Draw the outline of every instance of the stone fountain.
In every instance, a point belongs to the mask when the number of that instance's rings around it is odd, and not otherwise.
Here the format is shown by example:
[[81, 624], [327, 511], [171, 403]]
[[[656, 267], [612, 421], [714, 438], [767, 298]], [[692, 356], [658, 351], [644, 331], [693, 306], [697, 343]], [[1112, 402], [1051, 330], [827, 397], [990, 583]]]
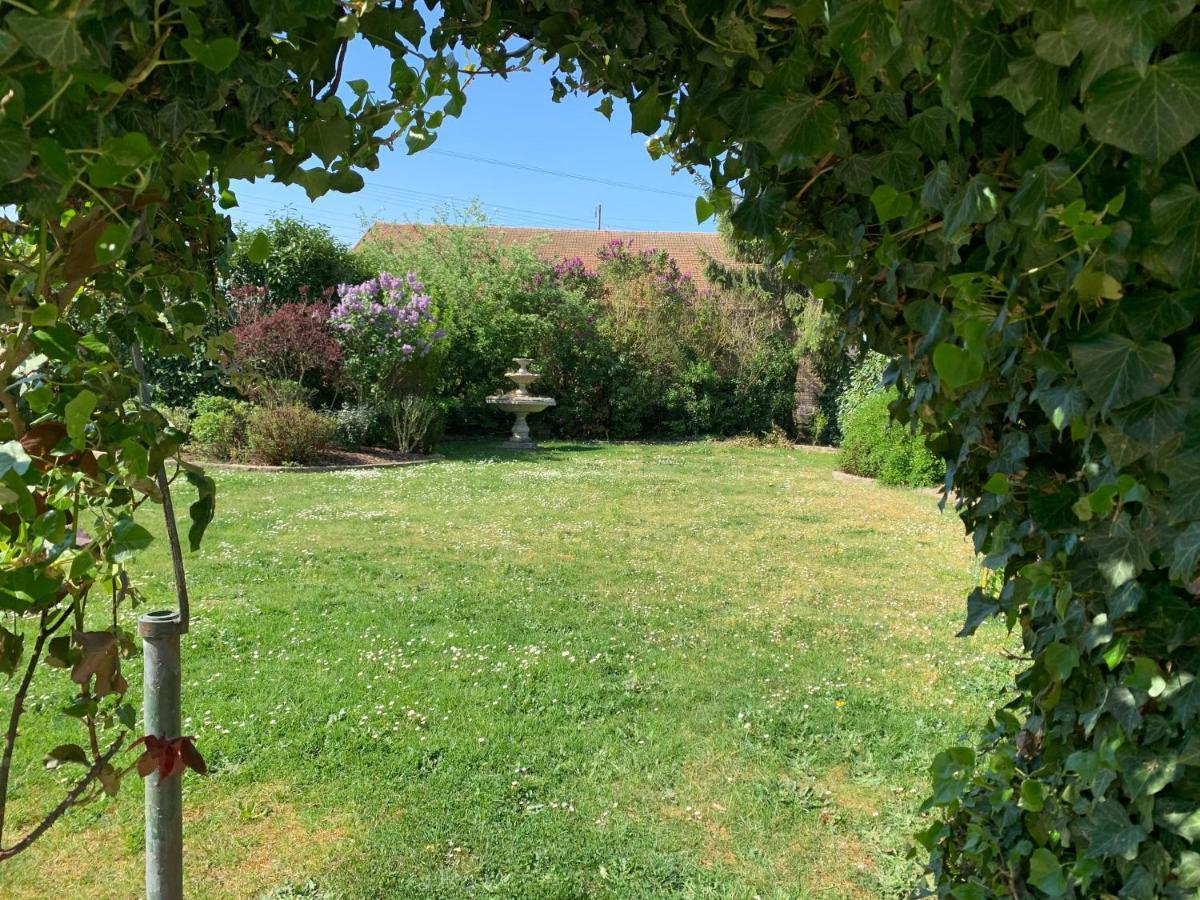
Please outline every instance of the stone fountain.
[[487, 397], [486, 402], [515, 416], [512, 433], [509, 439], [501, 445], [502, 449], [515, 450], [537, 450], [536, 442], [532, 439], [526, 419], [528, 415], [540, 412], [557, 404], [553, 398], [533, 396], [528, 389], [529, 385], [543, 376], [528, 371], [531, 358], [513, 358], [519, 369], [515, 372], [507, 372], [506, 377], [518, 386], [505, 393]]

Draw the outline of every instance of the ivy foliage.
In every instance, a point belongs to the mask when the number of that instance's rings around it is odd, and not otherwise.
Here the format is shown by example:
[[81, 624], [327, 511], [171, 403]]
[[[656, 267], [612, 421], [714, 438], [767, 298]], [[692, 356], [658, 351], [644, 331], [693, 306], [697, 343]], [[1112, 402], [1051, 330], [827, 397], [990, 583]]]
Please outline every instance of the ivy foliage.
[[933, 761], [932, 824], [919, 837], [930, 853], [930, 890], [946, 896], [1192, 896], [1200, 886], [1200, 681], [1200, 326], [1200, 190], [1200, 19], [1191, 0], [861, 0], [586, 5], [446, 2], [440, 36], [476, 48], [485, 64], [524, 38], [557, 66], [552, 89], [607, 95], [598, 108], [609, 114], [612, 95], [630, 102], [634, 130], [649, 135], [649, 148], [693, 168], [713, 185], [698, 211], [727, 213], [739, 234], [768, 241], [795, 277], [841, 311], [849, 333], [896, 360], [886, 375], [906, 399], [895, 411], [925, 432], [947, 464], [946, 485], [999, 590], [971, 594], [965, 634], [996, 614], [1019, 633], [1028, 661], [977, 745], [946, 750]]
[[[1200, 884], [1200, 728], [1198, 565], [1200, 561], [1200, 328], [1196, 326], [1200, 231], [1200, 19], [1191, 0], [685, 0], [574, 5], [562, 0], [444, 0], [428, 25], [414, 3], [252, 2], [97, 2], [65, 8], [31, 0], [5, 6], [0, 27], [0, 207], [17, 211], [4, 228], [3, 505], [7, 524], [1, 602], [39, 622], [38, 634], [145, 541], [130, 523], [145, 460], [168, 456], [177, 437], [130, 401], [133, 383], [125, 360], [104, 355], [109, 335], [166, 350], [206, 317], [229, 228], [219, 211], [232, 178], [271, 177], [320, 192], [356, 189], [394, 125], [412, 153], [432, 144], [444, 117], [462, 112], [465, 83], [481, 71], [504, 72], [539, 55], [556, 66], [552, 91], [600, 94], [603, 115], [622, 97], [651, 149], [701, 173], [713, 187], [697, 212], [727, 214], [740, 236], [767, 241], [792, 275], [841, 312], [849, 333], [896, 360], [887, 376], [907, 401], [895, 410], [925, 431], [944, 460], [959, 513], [1001, 589], [969, 597], [966, 633], [996, 614], [1019, 632], [1029, 662], [976, 746], [949, 748], [932, 761], [934, 822], [920, 837], [930, 853], [930, 889], [943, 896], [1191, 896]], [[385, 101], [363, 82], [334, 91], [346, 40], [357, 34], [395, 56]], [[40, 466], [20, 450], [33, 422], [63, 431]], [[84, 511], [105, 521], [83, 554], [74, 538]], [[0, 634], [0, 661], [15, 668], [23, 653], [22, 637]]]
[[[415, 11], [305, 0], [279, 2], [106, 0], [84, 3], [27, 0], [0, 5], [0, 380], [0, 626], [0, 674], [13, 678], [0, 747], [0, 860], [23, 850], [71, 806], [119, 789], [123, 774], [112, 762], [136, 720], [118, 668], [134, 644], [119, 627], [118, 605], [141, 596], [124, 569], [152, 541], [145, 520], [169, 480], [198, 488], [187, 542], [195, 550], [216, 507], [213, 480], [177, 458], [184, 435], [141, 401], [134, 347], [149, 359], [192, 355], [194, 342], [212, 338], [205, 325], [221, 318], [217, 287], [225, 273], [233, 236], [225, 210], [236, 204], [233, 180], [263, 178], [303, 186], [310, 197], [362, 187], [360, 170], [377, 167], [379, 150], [400, 135], [391, 119], [400, 109], [426, 105], [430, 93], [458, 92], [451, 61], [413, 57], [401, 37], [422, 21]], [[15, 753], [32, 681], [54, 667], [71, 676], [78, 697], [63, 713], [79, 722], [79, 742], [46, 748], [48, 765], [73, 767], [77, 775], [64, 800], [26, 833], [6, 842], [4, 815]], [[340, 83], [347, 42], [361, 29], [395, 52], [394, 85], [377, 101], [364, 82]], [[259, 262], [270, 249], [269, 237], [258, 237], [244, 253]], [[89, 598], [105, 607], [89, 615]]]

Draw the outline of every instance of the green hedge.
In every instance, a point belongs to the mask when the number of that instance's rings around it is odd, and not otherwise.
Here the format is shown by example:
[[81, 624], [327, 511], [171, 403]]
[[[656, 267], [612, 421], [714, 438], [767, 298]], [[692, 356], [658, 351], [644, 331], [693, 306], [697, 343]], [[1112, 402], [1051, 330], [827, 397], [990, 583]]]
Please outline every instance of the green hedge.
[[890, 420], [888, 408], [897, 395], [890, 390], [868, 397], [848, 413], [843, 424], [843, 440], [839, 457], [839, 467], [849, 473], [879, 479], [883, 484], [922, 487], [940, 483], [945, 477], [944, 464], [927, 448], [923, 437]]

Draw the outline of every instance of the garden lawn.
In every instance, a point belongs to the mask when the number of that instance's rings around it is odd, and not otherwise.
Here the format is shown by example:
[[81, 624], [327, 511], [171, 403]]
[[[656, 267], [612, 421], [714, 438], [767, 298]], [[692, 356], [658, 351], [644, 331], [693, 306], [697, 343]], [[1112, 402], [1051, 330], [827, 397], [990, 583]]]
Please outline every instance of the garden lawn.
[[[865, 897], [903, 894], [916, 869], [904, 854], [936, 750], [972, 737], [1008, 676], [1003, 629], [990, 625], [969, 642], [954, 638], [977, 569], [956, 518], [939, 512], [931, 493], [837, 480], [830, 453], [693, 442], [679, 445], [551, 445], [538, 455], [503, 455], [482, 444], [450, 444], [445, 462], [422, 467], [323, 474], [221, 474], [218, 518], [190, 567], [195, 618], [184, 644], [185, 733], [195, 734], [213, 774], [185, 777], [187, 876], [191, 897], [753, 897]], [[0, 866], [0, 894], [10, 897], [134, 897], [141, 891], [141, 784], [131, 775], [118, 801], [74, 811], [26, 854]], [[19, 746], [10, 839], [59, 798], [65, 773], [42, 771], [39, 754], [75, 734], [34, 709]], [[156, 606], [170, 603], [165, 543], [140, 561]], [[61, 672], [45, 672], [35, 686], [35, 707], [65, 703], [71, 685]], [[140, 666], [127, 662], [133, 700], [140, 704]]]

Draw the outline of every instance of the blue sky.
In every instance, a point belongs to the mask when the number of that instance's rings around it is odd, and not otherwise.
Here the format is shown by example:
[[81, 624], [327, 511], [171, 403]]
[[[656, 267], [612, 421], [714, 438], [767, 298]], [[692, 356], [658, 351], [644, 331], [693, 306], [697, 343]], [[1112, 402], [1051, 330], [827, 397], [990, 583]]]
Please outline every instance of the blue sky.
[[[593, 110], [599, 99], [571, 96], [556, 104], [550, 99], [549, 68], [541, 67], [508, 79], [478, 78], [467, 90], [468, 101], [460, 119], [447, 119], [432, 147], [410, 157], [400, 140], [395, 151], [382, 153], [380, 169], [363, 173], [367, 186], [356, 195], [329, 194], [311, 203], [302, 189], [264, 182], [235, 184], [240, 207], [231, 211], [235, 221], [254, 227], [272, 215], [287, 212], [327, 226], [337, 237], [352, 243], [362, 234], [361, 220], [430, 221], [440, 208], [461, 209], [478, 199], [490, 221], [497, 224], [569, 228], [594, 228], [599, 204], [605, 229], [711, 231], [714, 223], [696, 224], [694, 202], [699, 190], [688, 172], [672, 173], [669, 159], [652, 160], [645, 150], [645, 136], [631, 134], [628, 106], [617, 102], [610, 122]], [[347, 57], [344, 79], [363, 78], [386, 91], [390, 61], [386, 54], [356, 41]], [[564, 175], [618, 182], [617, 186]], [[554, 171], [563, 175], [531, 171], [521, 166]]]

